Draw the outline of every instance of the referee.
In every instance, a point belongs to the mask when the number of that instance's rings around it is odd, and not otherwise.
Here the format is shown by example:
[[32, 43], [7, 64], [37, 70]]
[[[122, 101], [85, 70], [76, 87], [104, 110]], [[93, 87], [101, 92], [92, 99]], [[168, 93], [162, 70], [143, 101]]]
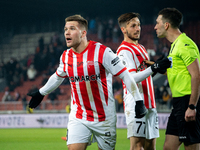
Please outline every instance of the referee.
[[180, 146], [183, 142], [186, 150], [200, 150], [200, 104], [199, 100], [200, 82], [200, 72], [199, 63], [200, 59], [198, 47], [196, 45], [186, 34], [181, 32], [179, 28], [182, 18], [182, 14], [177, 9], [173, 8], [165, 8], [159, 12], [156, 20], [156, 24], [155, 28], [158, 38], [162, 38], [166, 37], [167, 40], [172, 43], [168, 58], [172, 61], [171, 66], [167, 71], [167, 75], [170, 87], [172, 92], [173, 102], [173, 108], [171, 113], [169, 119], [166, 131], [166, 137], [164, 145], [164, 150], [178, 150]]

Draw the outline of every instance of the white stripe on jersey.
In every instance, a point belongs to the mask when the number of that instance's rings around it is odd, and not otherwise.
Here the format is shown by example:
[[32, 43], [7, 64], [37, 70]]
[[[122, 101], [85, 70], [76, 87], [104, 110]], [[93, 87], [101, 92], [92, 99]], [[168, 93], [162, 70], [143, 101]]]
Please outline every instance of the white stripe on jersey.
[[[148, 53], [143, 49], [145, 48], [139, 45], [138, 46], [142, 49], [140, 49], [137, 47], [133, 45], [131, 45], [132, 47], [140, 53], [143, 58], [144, 59], [148, 58], [149, 61], [149, 58]], [[136, 53], [134, 52], [133, 52], [134, 54]], [[136, 56], [135, 58], [137, 58]]]

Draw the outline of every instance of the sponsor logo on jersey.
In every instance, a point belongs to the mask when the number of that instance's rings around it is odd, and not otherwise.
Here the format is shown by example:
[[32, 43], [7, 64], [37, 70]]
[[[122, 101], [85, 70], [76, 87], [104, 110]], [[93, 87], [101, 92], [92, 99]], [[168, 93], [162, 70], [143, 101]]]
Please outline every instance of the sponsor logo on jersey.
[[100, 79], [100, 74], [95, 74], [97, 75], [93, 75], [89, 76], [90, 75], [83, 76], [79, 76], [69, 77], [70, 82], [76, 82], [89, 81], [94, 81], [98, 79]]
[[119, 57], [117, 57], [115, 58], [111, 61], [112, 66], [113, 65], [114, 66], [119, 63], [120, 60]]

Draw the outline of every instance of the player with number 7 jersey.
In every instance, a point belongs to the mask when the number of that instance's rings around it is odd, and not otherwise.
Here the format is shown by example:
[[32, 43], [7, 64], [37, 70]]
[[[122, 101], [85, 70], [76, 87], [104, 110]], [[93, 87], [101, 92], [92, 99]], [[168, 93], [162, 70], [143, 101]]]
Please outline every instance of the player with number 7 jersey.
[[[118, 22], [122, 32], [124, 36], [124, 39], [119, 47], [118, 46], [117, 54], [129, 71], [134, 78], [138, 86], [141, 95], [144, 100], [144, 104], [148, 110], [147, 115], [141, 118], [135, 118], [135, 104], [134, 98], [129, 92], [126, 86], [122, 80], [123, 85], [124, 97], [124, 107], [126, 119], [127, 127], [127, 138], [130, 139], [130, 150], [143, 149], [155, 149], [156, 145], [156, 138], [159, 137], [159, 133], [157, 115], [155, 100], [153, 83], [152, 76], [152, 71], [155, 71], [155, 68], [159, 68], [159, 64], [153, 65], [157, 67], [152, 66], [147, 68], [147, 65], [143, 62], [150, 59], [146, 50], [142, 45], [138, 43], [140, 37], [140, 33], [141, 29], [139, 17], [140, 15], [137, 13], [132, 12], [123, 14], [118, 18]], [[162, 66], [165, 71], [166, 73], [166, 68]]]

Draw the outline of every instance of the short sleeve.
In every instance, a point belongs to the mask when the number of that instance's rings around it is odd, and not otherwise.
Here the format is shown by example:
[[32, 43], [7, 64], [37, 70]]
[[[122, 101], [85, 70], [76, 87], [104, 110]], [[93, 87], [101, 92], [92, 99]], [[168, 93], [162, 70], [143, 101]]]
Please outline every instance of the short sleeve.
[[119, 59], [120, 58], [122, 62], [130, 72], [130, 70], [135, 70], [136, 73], [136, 67], [137, 69], [136, 65], [135, 61], [134, 61], [132, 52], [131, 52], [127, 50], [120, 50], [118, 54]]
[[118, 75], [122, 73], [124, 69], [125, 71], [126, 69], [126, 68], [123, 64], [119, 57], [109, 48], [106, 48], [106, 49], [103, 56], [103, 65], [108, 72], [109, 72], [113, 75]]
[[185, 65], [188, 66], [193, 62], [194, 62], [197, 57], [198, 59], [198, 55], [195, 48], [192, 46], [185, 44], [186, 45], [179, 49], [179, 51], [178, 56], [182, 59]]
[[66, 64], [64, 63], [65, 61], [65, 52], [61, 55], [60, 60], [60, 62], [58, 67], [56, 73], [59, 77], [63, 77], [64, 78], [68, 77], [66, 71]]

